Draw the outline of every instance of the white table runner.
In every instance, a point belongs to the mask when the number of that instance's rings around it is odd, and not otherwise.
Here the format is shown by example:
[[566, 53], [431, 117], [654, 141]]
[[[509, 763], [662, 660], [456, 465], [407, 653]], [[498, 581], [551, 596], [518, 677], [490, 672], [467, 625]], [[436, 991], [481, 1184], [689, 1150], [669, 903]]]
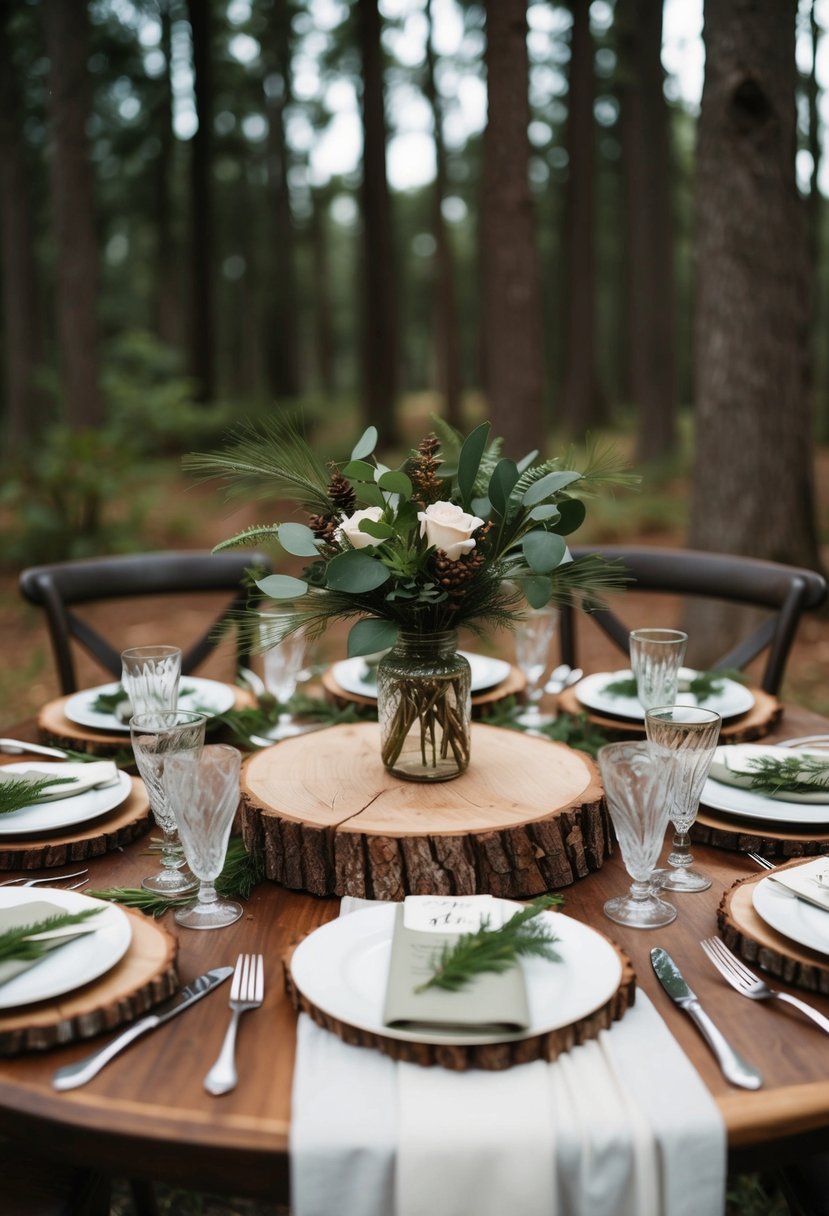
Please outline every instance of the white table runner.
[[[721, 1216], [725, 1203], [726, 1137], [720, 1113], [697, 1073], [646, 996], [638, 990], [635, 1004], [613, 1028], [549, 1064], [539, 1061], [498, 1072], [475, 1070], [463, 1073], [395, 1062], [370, 1049], [348, 1046], [301, 1014], [299, 1021], [290, 1145], [293, 1216], [501, 1216], [508, 1211], [523, 1216]], [[364, 901], [343, 899], [342, 914], [366, 905]]]

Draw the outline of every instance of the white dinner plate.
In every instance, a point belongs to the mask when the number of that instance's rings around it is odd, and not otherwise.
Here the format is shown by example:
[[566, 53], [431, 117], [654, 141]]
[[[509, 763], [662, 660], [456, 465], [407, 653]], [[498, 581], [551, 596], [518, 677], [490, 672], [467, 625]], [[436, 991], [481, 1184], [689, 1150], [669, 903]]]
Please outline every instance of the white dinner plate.
[[41, 886], [37, 888], [0, 888], [0, 909], [32, 902], [50, 902], [69, 912], [78, 912], [94, 906], [102, 909], [99, 916], [91, 919], [91, 923], [98, 923], [95, 932], [87, 934], [61, 947], [40, 960], [36, 965], [0, 986], [0, 1009], [8, 1009], [54, 998], [79, 988], [104, 974], [122, 958], [130, 945], [132, 930], [130, 918], [123, 909], [104, 901], [93, 899], [79, 892]]
[[[606, 686], [615, 681], [632, 678], [632, 671], [628, 670], [594, 673], [584, 678], [574, 686], [575, 697], [587, 708], [602, 714], [644, 722], [645, 712], [636, 697], [620, 696], [605, 693]], [[755, 699], [751, 690], [734, 680], [723, 678], [723, 689], [699, 702], [691, 693], [677, 693], [677, 703], [711, 710], [721, 715], [724, 720], [746, 713], [754, 705]], [[696, 673], [690, 669], [681, 669], [681, 678], [692, 679]]]
[[[0, 815], [0, 837], [13, 837], [35, 833], [43, 833], [81, 824], [105, 814], [123, 803], [132, 791], [132, 784], [128, 774], [118, 769], [118, 784], [90, 790], [42, 804], [32, 804], [15, 811]], [[38, 771], [50, 776], [60, 776], [61, 764], [57, 763], [27, 761], [4, 766], [4, 772]]]
[[755, 911], [769, 926], [796, 943], [824, 954], [829, 954], [829, 913], [796, 897], [785, 889], [774, 884], [768, 877], [753, 886], [752, 900]]
[[[236, 693], [232, 686], [215, 680], [186, 676], [182, 676], [177, 708], [202, 712], [208, 715], [220, 714], [232, 708], [235, 703]], [[114, 682], [93, 688], [79, 691], [68, 698], [63, 711], [66, 717], [74, 723], [111, 733], [116, 732], [129, 734], [129, 724], [121, 721], [113, 714], [99, 712], [92, 707], [99, 695], [110, 695], [118, 691], [121, 684]]]
[[[532, 958], [520, 960], [526, 977], [531, 1023], [526, 1031], [493, 1035], [461, 1029], [456, 1033], [403, 1030], [386, 1026], [382, 1021], [396, 904], [389, 903], [348, 914], [319, 927], [300, 943], [290, 963], [293, 981], [313, 1005], [347, 1024], [375, 1034], [396, 1039], [440, 1045], [474, 1045], [519, 1040], [551, 1031], [583, 1018], [606, 1003], [614, 995], [621, 978], [621, 960], [609, 942], [593, 929], [564, 915], [555, 913], [553, 921], [561, 962]], [[499, 900], [516, 911], [521, 905]]]
[[[331, 667], [333, 678], [344, 691], [370, 698], [377, 698], [376, 678], [367, 678], [367, 666], [364, 658], [358, 657], [337, 662]], [[471, 689], [473, 694], [494, 687], [505, 679], [510, 673], [510, 664], [506, 661], [464, 651], [460, 651], [469, 662], [471, 670]]]
[[[777, 822], [782, 824], [824, 826], [829, 824], [829, 790], [824, 803], [809, 803], [770, 797], [760, 792], [735, 786], [709, 777], [704, 785], [700, 800], [701, 806], [732, 816]], [[731, 749], [727, 744], [717, 749], [714, 757], [720, 761]], [[734, 753], [750, 752], [753, 745], [734, 745]]]

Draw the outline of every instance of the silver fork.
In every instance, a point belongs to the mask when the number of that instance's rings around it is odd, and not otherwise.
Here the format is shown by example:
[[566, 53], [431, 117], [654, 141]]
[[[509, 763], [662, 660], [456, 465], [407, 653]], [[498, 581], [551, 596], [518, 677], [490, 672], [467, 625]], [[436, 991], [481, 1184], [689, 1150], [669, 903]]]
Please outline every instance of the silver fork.
[[701, 945], [707, 956], [721, 974], [737, 991], [753, 1000], [776, 999], [793, 1006], [810, 1018], [825, 1032], [829, 1033], [829, 1019], [800, 999], [789, 994], [772, 988], [763, 980], [743, 964], [719, 938], [710, 938], [702, 940]]
[[233, 1089], [237, 1082], [235, 1062], [235, 1046], [238, 1023], [241, 1013], [261, 1006], [264, 996], [263, 955], [242, 955], [238, 957], [232, 982], [229, 1003], [232, 1015], [219, 1055], [204, 1080], [204, 1087], [213, 1095], [223, 1094]]
[[775, 868], [774, 864], [766, 858], [759, 854], [752, 852], [747, 852], [746, 856], [757, 864], [763, 869], [770, 870]]
[[4, 880], [0, 882], [0, 886], [9, 886], [14, 885], [30, 887], [42, 884], [52, 886], [80, 877], [82, 881], [72, 884], [64, 889], [75, 890], [87, 884], [88, 869], [84, 868], [76, 872], [65, 874], [53, 875], [39, 878], [27, 879], [21, 877]]

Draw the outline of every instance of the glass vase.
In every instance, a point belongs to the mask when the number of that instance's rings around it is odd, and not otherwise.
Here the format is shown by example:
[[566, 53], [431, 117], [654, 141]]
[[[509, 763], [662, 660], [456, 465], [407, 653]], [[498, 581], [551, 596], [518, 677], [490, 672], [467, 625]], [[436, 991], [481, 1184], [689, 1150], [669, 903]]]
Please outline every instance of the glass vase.
[[380, 661], [377, 671], [377, 700], [383, 763], [390, 772], [403, 779], [423, 782], [448, 780], [458, 776], [468, 768], [470, 753], [471, 696], [471, 670], [466, 658], [457, 653], [457, 635], [455, 631], [421, 634], [401, 630], [395, 645]]

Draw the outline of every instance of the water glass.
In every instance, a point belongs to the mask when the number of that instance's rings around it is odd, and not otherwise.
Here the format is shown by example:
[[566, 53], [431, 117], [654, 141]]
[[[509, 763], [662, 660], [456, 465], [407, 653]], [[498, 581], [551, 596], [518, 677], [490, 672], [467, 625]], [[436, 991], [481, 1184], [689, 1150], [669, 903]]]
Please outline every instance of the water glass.
[[543, 694], [544, 680], [550, 665], [553, 640], [557, 629], [560, 615], [558, 609], [549, 606], [532, 610], [516, 621], [514, 632], [516, 663], [526, 678], [525, 694], [528, 702], [527, 708], [518, 716], [517, 721], [525, 727], [536, 728], [554, 720], [555, 714], [541, 714], [540, 704]]
[[306, 631], [301, 627], [287, 631], [295, 617], [293, 612], [269, 612], [260, 614], [260, 644], [264, 649], [263, 659], [265, 688], [276, 700], [281, 708], [276, 725], [266, 734], [269, 739], [277, 740], [303, 732], [303, 728], [285, 707], [295, 693], [305, 660], [307, 645]]
[[175, 920], [185, 927], [197, 929], [219, 928], [234, 923], [243, 914], [240, 903], [219, 898], [214, 885], [224, 865], [232, 823], [239, 803], [241, 755], [236, 748], [221, 744], [207, 746], [199, 753], [192, 751], [170, 755], [165, 764], [163, 780], [169, 804], [176, 821], [185, 857], [192, 873], [199, 879], [198, 902], [175, 912]]
[[646, 733], [650, 748], [664, 770], [670, 818], [676, 832], [668, 859], [669, 870], [663, 884], [664, 889], [689, 892], [703, 891], [711, 886], [711, 879], [693, 867], [689, 833], [697, 814], [700, 796], [718, 744], [721, 722], [721, 716], [713, 711], [694, 707], [673, 705], [649, 709], [646, 714]]
[[175, 710], [177, 706], [182, 656], [181, 648], [170, 645], [147, 645], [124, 650], [121, 655], [122, 669], [121, 681], [125, 694], [129, 701], [132, 715], [155, 711]]
[[637, 695], [644, 711], [656, 706], [673, 705], [677, 699], [679, 672], [683, 662], [688, 639], [687, 633], [678, 630], [657, 628], [646, 628], [632, 631], [629, 636], [629, 647], [631, 666], [637, 685]]
[[604, 904], [604, 913], [617, 923], [638, 928], [654, 928], [670, 924], [676, 917], [676, 908], [655, 893], [650, 880], [661, 850], [668, 821], [668, 804], [662, 766], [645, 741], [612, 743], [599, 749], [598, 760], [607, 803], [626, 869], [633, 881], [627, 894], [613, 898]]
[[152, 813], [163, 834], [161, 871], [142, 880], [142, 887], [161, 895], [181, 895], [194, 891], [198, 885], [197, 879], [187, 870], [183, 870], [185, 863], [180, 844], [175, 817], [171, 808], [163, 780], [165, 765], [171, 757], [184, 753], [200, 754], [204, 745], [206, 717], [191, 711], [154, 711], [133, 716], [130, 722], [131, 741], [138, 769], [146, 788]]

